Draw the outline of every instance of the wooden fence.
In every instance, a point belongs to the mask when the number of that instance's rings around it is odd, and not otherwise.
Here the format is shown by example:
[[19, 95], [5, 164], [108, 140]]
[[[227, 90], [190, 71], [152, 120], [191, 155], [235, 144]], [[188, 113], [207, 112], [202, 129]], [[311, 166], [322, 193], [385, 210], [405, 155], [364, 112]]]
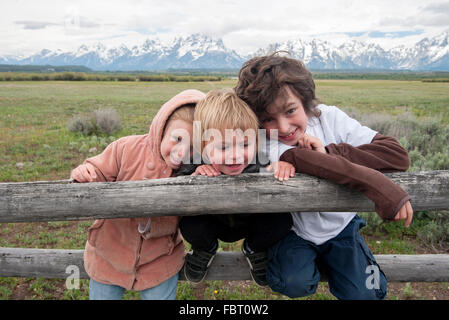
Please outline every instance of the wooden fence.
[[[0, 183], [0, 222], [28, 222], [159, 216], [238, 213], [247, 213], [299, 211], [374, 211], [374, 204], [362, 194], [324, 180], [306, 175], [298, 174], [286, 182], [279, 182], [269, 174], [246, 174], [234, 177], [224, 176], [213, 178], [198, 176], [187, 176], [175, 178], [107, 183], [73, 183], [67, 180], [18, 183]], [[87, 278], [83, 265], [83, 250], [4, 248], [0, 248], [0, 277], [20, 277], [65, 278], [69, 276], [67, 266], [78, 266], [81, 278]], [[375, 255], [376, 259], [390, 281], [414, 281], [418, 282], [449, 281], [449, 254], [427, 254], [423, 255]], [[427, 172], [386, 174], [410, 194], [414, 211], [427, 210], [449, 210], [449, 171], [429, 171]], [[237, 252], [220, 252], [212, 263], [207, 279], [212, 280], [251, 280], [246, 260], [242, 254]]]

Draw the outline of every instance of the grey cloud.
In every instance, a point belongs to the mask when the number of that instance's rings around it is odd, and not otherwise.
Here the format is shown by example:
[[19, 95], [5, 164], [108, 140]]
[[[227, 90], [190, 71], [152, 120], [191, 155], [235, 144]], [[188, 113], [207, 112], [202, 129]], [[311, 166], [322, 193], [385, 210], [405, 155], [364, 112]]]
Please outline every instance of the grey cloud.
[[175, 27], [179, 30], [185, 30], [191, 33], [199, 32], [219, 37], [224, 37], [234, 33], [248, 32], [267, 33], [276, 33], [280, 34], [285, 33], [291, 33], [295, 31], [301, 31], [310, 30], [309, 27], [297, 21], [286, 21], [280, 25], [274, 24], [271, 19], [257, 17], [248, 17], [226, 16], [228, 17], [211, 16], [200, 21], [190, 20], [185, 20]]
[[449, 2], [443, 2], [445, 3], [432, 4], [428, 5], [423, 8], [423, 11], [426, 11], [439, 14], [448, 14], [449, 12]]
[[80, 17], [80, 28], [94, 28], [99, 27], [102, 25], [99, 23], [97, 23], [90, 20], [86, 18], [82, 17]]
[[99, 27], [102, 25], [84, 17], [76, 17], [76, 19], [69, 19], [68, 17], [64, 23], [55, 23], [40, 21], [25, 20], [15, 21], [14, 23], [18, 25], [22, 25], [23, 29], [30, 30], [35, 30], [44, 29], [50, 26], [67, 26], [67, 23], [70, 23], [74, 25], [79, 28], [94, 28]]
[[449, 24], [447, 15], [443, 14], [440, 14], [432, 17], [428, 17], [423, 19], [417, 19], [417, 23], [420, 23], [421, 25], [428, 26], [437, 27], [442, 26], [446, 26], [446, 28]]
[[43, 29], [47, 27], [48, 26], [50, 26], [59, 25], [55, 23], [36, 21], [24, 20], [20, 21], [15, 21], [15, 24], [22, 25], [24, 29], [35, 30], [39, 29]]
[[415, 28], [418, 26], [436, 27], [441, 26], [448, 26], [448, 21], [447, 16], [443, 15], [435, 15], [437, 16], [425, 17], [424, 16], [418, 17], [394, 18], [387, 18], [380, 21], [380, 24], [386, 26], [393, 26], [410, 27]]
[[385, 17], [379, 21], [379, 25], [388, 26], [393, 26], [410, 27], [415, 28], [418, 26], [436, 27], [440, 27], [449, 26], [448, 14], [449, 12], [449, 2], [448, 5], [442, 4], [437, 8], [438, 5], [427, 6], [425, 11], [423, 8], [422, 13], [418, 15], [414, 15], [399, 17]]
[[436, 27], [445, 27], [449, 26], [449, 22], [448, 18], [449, 12], [449, 2], [445, 1], [446, 2], [434, 3], [430, 4], [421, 6], [417, 8], [418, 10], [415, 14], [411, 14], [398, 16], [389, 16], [384, 18], [379, 21], [379, 24], [385, 26], [396, 26], [409, 27], [416, 28], [417, 26]]

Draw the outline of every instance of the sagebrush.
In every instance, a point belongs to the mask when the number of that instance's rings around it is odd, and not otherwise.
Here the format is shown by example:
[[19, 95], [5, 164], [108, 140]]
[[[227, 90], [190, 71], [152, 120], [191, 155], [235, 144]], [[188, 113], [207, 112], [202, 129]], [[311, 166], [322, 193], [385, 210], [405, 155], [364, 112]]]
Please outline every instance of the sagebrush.
[[99, 135], [103, 134], [108, 135], [121, 130], [122, 128], [120, 117], [116, 110], [112, 108], [105, 109], [98, 109], [93, 112], [88, 116], [82, 115], [77, 115], [70, 119], [68, 125], [68, 130], [72, 132], [79, 133], [86, 135], [90, 135], [94, 134]]

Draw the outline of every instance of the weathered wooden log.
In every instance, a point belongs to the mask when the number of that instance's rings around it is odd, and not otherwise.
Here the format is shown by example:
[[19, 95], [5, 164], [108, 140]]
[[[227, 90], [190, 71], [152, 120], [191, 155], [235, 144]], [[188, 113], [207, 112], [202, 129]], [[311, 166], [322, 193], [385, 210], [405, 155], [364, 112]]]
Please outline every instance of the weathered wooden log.
[[[200, 176], [187, 176], [175, 178], [106, 183], [71, 183], [67, 181], [49, 182], [0, 183], [0, 222], [23, 222], [135, 217], [208, 214], [274, 212], [309, 211], [374, 211], [374, 203], [361, 194], [344, 186], [340, 186], [318, 178], [302, 174], [298, 174], [286, 182], [280, 182], [274, 179], [270, 173], [246, 174], [236, 176], [221, 176], [213, 178]], [[414, 210], [428, 210], [449, 209], [449, 171], [431, 171], [427, 172], [386, 174], [410, 194]]]
[[[26, 277], [49, 278], [66, 278], [73, 274], [74, 266], [78, 268], [80, 279], [88, 278], [83, 266], [83, 250], [41, 249], [7, 248], [0, 248], [0, 277]], [[449, 254], [423, 254], [421, 255], [374, 255], [377, 261], [390, 282], [449, 282]], [[251, 280], [248, 264], [242, 253], [238, 252], [219, 252], [210, 267], [206, 280]], [[181, 273], [180, 279], [185, 280]], [[322, 280], [327, 279], [324, 274]]]

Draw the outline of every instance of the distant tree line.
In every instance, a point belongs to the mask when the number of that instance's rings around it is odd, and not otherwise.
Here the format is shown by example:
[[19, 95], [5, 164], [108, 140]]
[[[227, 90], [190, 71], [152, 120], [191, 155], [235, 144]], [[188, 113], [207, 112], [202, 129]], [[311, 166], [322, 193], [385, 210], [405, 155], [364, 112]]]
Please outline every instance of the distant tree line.
[[0, 64], [0, 72], [11, 72], [34, 73], [43, 73], [66, 72], [92, 72], [93, 70], [87, 67], [83, 66], [63, 66], [41, 65], [14, 65]]
[[141, 81], [184, 82], [223, 81], [223, 76], [208, 76], [186, 75], [157, 74], [153, 75], [138, 75], [116, 74], [85, 73], [79, 72], [46, 73], [29, 73], [7, 72], [0, 72], [0, 81]]
[[422, 72], [400, 71], [368, 71], [364, 72], [354, 71], [349, 71], [330, 72], [326, 71], [312, 71], [314, 79], [320, 79], [324, 80], [328, 79], [345, 80], [404, 80], [411, 81], [416, 80], [436, 82], [447, 82], [449, 79], [449, 72], [442, 71]]
[[[23, 65], [10, 65], [0, 64], [0, 81], [56, 81], [60, 80], [67, 81], [177, 81], [181, 82], [198, 81], [220, 81], [227, 78], [233, 79], [237, 79], [238, 73], [238, 69], [170, 69], [158, 71], [95, 71], [89, 68], [82, 66]], [[338, 80], [412, 80], [428, 82], [449, 82], [449, 71], [425, 71], [421, 72], [407, 71], [373, 70], [312, 70], [314, 79], [321, 80], [333, 79]]]

